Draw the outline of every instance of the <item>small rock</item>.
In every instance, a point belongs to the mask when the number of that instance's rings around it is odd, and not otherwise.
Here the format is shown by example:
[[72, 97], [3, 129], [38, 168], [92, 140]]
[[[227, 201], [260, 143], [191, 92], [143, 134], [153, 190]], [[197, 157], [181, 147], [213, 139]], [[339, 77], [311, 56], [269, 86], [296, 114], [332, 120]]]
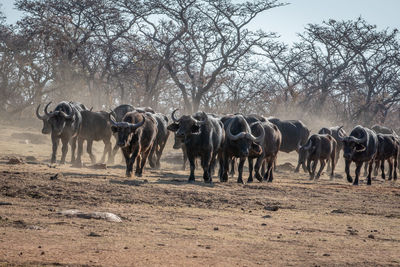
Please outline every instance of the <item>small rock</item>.
[[332, 210], [331, 213], [335, 213], [342, 214], [344, 213], [344, 211], [340, 209], [334, 209], [336, 210]]
[[211, 246], [207, 246], [204, 248], [208, 249], [211, 249]]
[[19, 158], [13, 157], [11, 157], [7, 163], [8, 164], [22, 164], [23, 162], [23, 160]]
[[41, 255], [44, 255], [46, 253], [43, 251], [42, 250]]
[[323, 256], [330, 256], [330, 254], [326, 253], [324, 253]]
[[218, 227], [214, 227], [214, 231], [218, 231], [220, 229]]
[[0, 201], [0, 206], [7, 205], [12, 205], [12, 203], [8, 202], [6, 202]]
[[101, 235], [93, 232], [90, 232], [88, 235], [88, 236], [93, 237], [101, 237]]
[[277, 206], [265, 206], [264, 209], [270, 211], [276, 211], [280, 208]]
[[262, 216], [262, 218], [271, 218], [273, 216], [269, 215], [266, 215]]
[[63, 177], [62, 173], [58, 173], [50, 177], [50, 180], [55, 180], [59, 178], [62, 178]]
[[127, 245], [126, 247], [125, 245], [124, 249], [128, 249]]
[[39, 244], [38, 248], [42, 248]]
[[266, 223], [262, 223], [261, 226], [267, 226], [267, 224]]
[[369, 236], [368, 234], [368, 238], [373, 239], [375, 239], [374, 235], [370, 234]]

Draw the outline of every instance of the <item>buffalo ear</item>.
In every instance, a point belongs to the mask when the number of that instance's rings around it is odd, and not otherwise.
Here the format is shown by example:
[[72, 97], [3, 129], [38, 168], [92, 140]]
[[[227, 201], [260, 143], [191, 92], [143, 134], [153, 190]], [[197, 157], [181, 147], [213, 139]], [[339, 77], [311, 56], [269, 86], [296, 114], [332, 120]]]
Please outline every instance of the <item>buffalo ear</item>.
[[111, 125], [111, 129], [113, 133], [116, 133], [118, 131], [118, 127], [113, 125], [112, 127]]
[[364, 145], [360, 144], [358, 144], [356, 150], [356, 152], [362, 152], [366, 150], [366, 147]]
[[168, 131], [169, 130], [175, 132], [179, 129], [179, 124], [177, 123], [173, 123], [167, 126]]

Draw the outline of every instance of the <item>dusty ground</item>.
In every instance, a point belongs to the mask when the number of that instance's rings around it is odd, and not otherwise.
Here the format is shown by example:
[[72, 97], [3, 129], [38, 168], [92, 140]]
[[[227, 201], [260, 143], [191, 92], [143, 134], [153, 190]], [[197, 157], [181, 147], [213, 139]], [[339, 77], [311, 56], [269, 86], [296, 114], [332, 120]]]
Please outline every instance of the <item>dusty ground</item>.
[[[48, 166], [51, 150], [49, 137], [41, 135], [38, 128], [21, 129], [7, 126], [0, 133], [0, 266], [60, 266], [139, 266], [170, 265], [189, 266], [195, 265], [230, 266], [282, 266], [351, 265], [355, 266], [400, 265], [400, 182], [395, 183], [374, 178], [372, 186], [366, 186], [364, 178], [358, 188], [337, 177], [331, 182], [325, 174], [316, 182], [310, 182], [304, 173], [297, 174], [281, 168], [272, 184], [258, 182], [247, 185], [238, 185], [235, 178], [223, 185], [216, 179], [212, 186], [202, 184], [199, 171], [196, 184], [187, 184], [188, 171], [180, 171], [180, 164], [170, 160], [181, 152], [171, 150], [171, 143], [167, 148], [161, 170], [145, 169], [143, 177], [126, 179], [123, 165], [110, 166], [107, 170], [80, 169], [57, 165]], [[114, 213], [122, 218], [122, 223], [63, 216], [58, 212], [67, 209], [78, 209], [85, 212], [98, 211]], [[278, 164], [296, 161], [296, 154], [280, 154]], [[12, 165], [7, 164], [10, 156], [22, 157], [25, 163]], [[342, 159], [337, 168], [339, 176], [344, 175]], [[102, 148], [100, 143], [94, 147], [99, 159]], [[83, 159], [89, 164], [87, 154]], [[57, 173], [56, 179], [49, 179]]]

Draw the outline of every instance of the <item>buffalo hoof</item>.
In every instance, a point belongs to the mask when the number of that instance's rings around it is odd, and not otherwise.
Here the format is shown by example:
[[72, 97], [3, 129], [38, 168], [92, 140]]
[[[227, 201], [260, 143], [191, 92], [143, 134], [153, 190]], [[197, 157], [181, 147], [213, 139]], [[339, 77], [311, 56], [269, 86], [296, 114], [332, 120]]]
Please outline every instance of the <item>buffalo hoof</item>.
[[237, 183], [244, 184], [244, 183], [242, 179], [239, 179], [238, 178]]
[[251, 177], [249, 177], [247, 181], [247, 183], [253, 183], [253, 178]]
[[193, 178], [189, 178], [188, 181], [188, 183], [194, 183], [195, 181], [195, 179]]
[[353, 180], [351, 176], [347, 176], [347, 180], [350, 184], [351, 182], [352, 184]]
[[206, 180], [205, 178], [204, 183], [210, 184], [214, 183], [212, 181], [212, 179], [208, 179]]
[[259, 182], [262, 182], [263, 178], [259, 173], [257, 173], [256, 172], [255, 177]]
[[126, 172], [126, 176], [127, 178], [131, 178], [131, 172]]
[[353, 185], [358, 186], [358, 182], [354, 181], [353, 184]]
[[298, 173], [299, 172], [299, 168], [296, 168], [294, 171], [294, 173]]
[[266, 181], [269, 183], [273, 182], [273, 178], [271, 178]]
[[135, 176], [138, 177], [142, 177], [142, 173], [135, 173]]

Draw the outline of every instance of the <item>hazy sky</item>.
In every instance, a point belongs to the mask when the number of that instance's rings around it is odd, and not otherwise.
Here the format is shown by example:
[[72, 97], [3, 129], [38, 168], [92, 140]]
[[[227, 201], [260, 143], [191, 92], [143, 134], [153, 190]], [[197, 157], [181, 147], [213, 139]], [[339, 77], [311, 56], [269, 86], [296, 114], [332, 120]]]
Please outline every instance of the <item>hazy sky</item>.
[[[340, 20], [354, 20], [361, 15], [368, 23], [377, 25], [380, 29], [387, 28], [396, 28], [400, 29], [400, 21], [399, 17], [400, 5], [400, 0], [307, 0], [287, 0], [291, 3], [286, 6], [275, 8], [265, 12], [255, 20], [251, 27], [253, 29], [260, 28], [266, 31], [271, 31], [276, 32], [281, 36], [281, 40], [285, 42], [292, 42], [297, 40], [296, 33], [301, 32], [308, 23], [320, 23], [325, 20], [331, 19]], [[0, 0], [2, 6], [2, 10], [6, 15], [8, 23], [14, 23], [21, 17], [21, 13], [13, 9], [13, 0]]]

